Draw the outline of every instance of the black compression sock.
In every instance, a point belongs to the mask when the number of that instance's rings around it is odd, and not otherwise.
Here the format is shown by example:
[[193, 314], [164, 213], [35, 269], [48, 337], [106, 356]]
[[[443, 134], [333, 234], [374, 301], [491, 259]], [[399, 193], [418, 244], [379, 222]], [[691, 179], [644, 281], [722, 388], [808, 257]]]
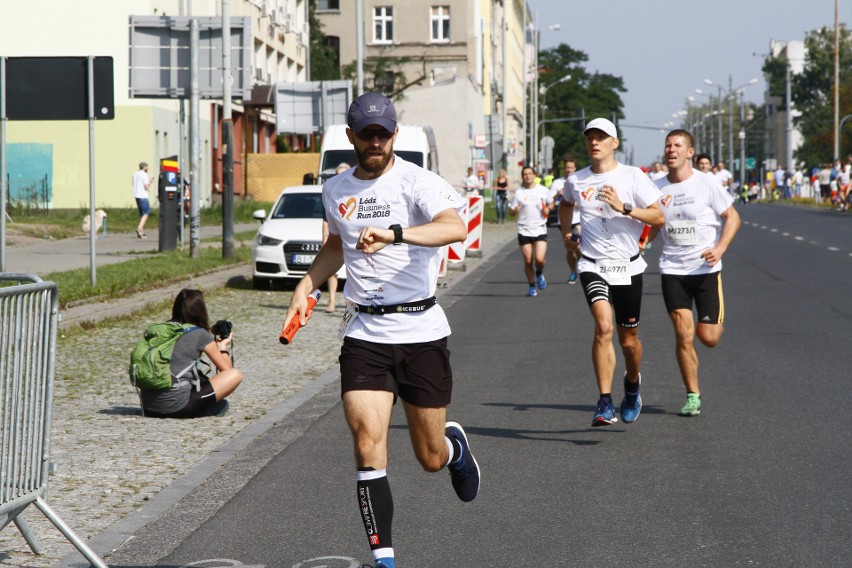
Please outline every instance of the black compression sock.
[[357, 478], [357, 492], [359, 508], [371, 550], [384, 549], [392, 549], [392, 535], [393, 501], [386, 470], [375, 470], [371, 468], [358, 469]]

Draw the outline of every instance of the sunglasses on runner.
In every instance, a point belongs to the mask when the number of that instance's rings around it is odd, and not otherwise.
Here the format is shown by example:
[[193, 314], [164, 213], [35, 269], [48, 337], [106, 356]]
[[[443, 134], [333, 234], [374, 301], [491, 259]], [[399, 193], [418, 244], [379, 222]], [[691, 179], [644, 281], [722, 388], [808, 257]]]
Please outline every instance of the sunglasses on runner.
[[371, 142], [374, 137], [378, 137], [381, 143], [385, 143], [393, 137], [394, 133], [382, 128], [380, 129], [369, 130], [365, 129], [354, 134], [360, 140], [366, 142]]

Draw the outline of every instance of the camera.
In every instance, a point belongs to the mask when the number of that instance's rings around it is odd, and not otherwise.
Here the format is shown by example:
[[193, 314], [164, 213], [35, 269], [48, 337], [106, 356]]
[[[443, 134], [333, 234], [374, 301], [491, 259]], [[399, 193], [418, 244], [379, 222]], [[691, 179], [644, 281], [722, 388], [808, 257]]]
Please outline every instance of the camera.
[[211, 331], [216, 338], [220, 340], [224, 340], [232, 334], [233, 325], [230, 321], [224, 320], [219, 320], [211, 327]]

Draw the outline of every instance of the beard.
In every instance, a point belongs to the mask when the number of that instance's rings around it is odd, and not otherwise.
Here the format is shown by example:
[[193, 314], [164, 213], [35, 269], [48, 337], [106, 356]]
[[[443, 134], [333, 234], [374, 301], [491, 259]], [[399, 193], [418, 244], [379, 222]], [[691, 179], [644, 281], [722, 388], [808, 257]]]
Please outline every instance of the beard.
[[358, 166], [366, 173], [374, 175], [381, 175], [389, 164], [393, 156], [392, 148], [387, 150], [372, 148], [368, 148], [362, 151], [356, 147], [354, 148], [358, 162]]

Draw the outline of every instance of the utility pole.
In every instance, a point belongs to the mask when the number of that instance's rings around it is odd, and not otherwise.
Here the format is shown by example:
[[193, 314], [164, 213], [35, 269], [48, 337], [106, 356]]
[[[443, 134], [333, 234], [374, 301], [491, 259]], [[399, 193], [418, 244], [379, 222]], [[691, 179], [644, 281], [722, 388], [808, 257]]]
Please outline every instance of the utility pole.
[[233, 127], [231, 103], [231, 65], [230, 10], [229, 0], [222, 0], [223, 66], [223, 108], [222, 131], [222, 174], [223, 178], [222, 191], [223, 240], [222, 245], [222, 258], [232, 258], [234, 253], [234, 190], [233, 167], [234, 163], [233, 146]]
[[363, 68], [363, 56], [364, 34], [363, 0], [356, 0], [355, 4], [356, 8], [356, 64], [357, 86], [357, 96], [364, 94]]
[[834, 35], [834, 161], [840, 160], [840, 143], [839, 120], [839, 15], [838, 0], [835, 0]]
[[199, 63], [199, 46], [200, 40], [199, 21], [193, 17], [190, 21], [190, 135], [190, 183], [191, 187], [190, 208], [190, 257], [195, 258], [200, 257], [200, 214], [199, 210], [200, 178], [199, 166], [200, 156], [200, 88], [198, 67]]
[[728, 97], [729, 103], [728, 130], [728, 167], [733, 168], [734, 160], [733, 127], [733, 118], [735, 103], [735, 95], [732, 89], [732, 78], [730, 74], [729, 75]]
[[791, 93], [791, 68], [788, 51], [787, 53], [788, 57], [786, 62], [785, 85], [785, 104], [786, 108], [785, 121], [785, 168], [791, 168], [793, 159], [792, 138], [792, 116]]

